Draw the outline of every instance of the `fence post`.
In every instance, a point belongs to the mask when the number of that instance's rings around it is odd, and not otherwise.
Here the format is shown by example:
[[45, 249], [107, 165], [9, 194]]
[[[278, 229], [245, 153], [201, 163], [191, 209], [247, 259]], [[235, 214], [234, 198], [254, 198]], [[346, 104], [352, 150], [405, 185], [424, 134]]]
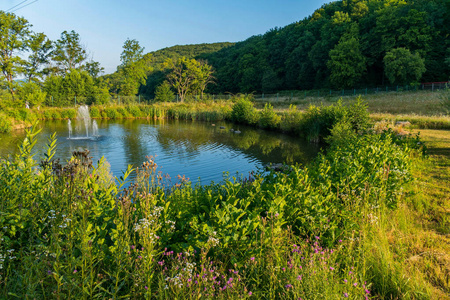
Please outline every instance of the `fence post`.
[[140, 100], [140, 94], [138, 95], [139, 97], [139, 105], [141, 101]]
[[424, 90], [424, 84], [422, 84], [422, 90]]
[[51, 96], [52, 106], [53, 108], [54, 105], [53, 100], [53, 96]]
[[365, 94], [366, 96], [368, 92], [368, 88], [366, 88], [365, 90]]
[[118, 95], [118, 103], [120, 106], [120, 95]]
[[304, 97], [306, 98], [306, 90], [304, 93]]
[[342, 93], [342, 95], [343, 97], [345, 92], [343, 88]]
[[332, 92], [330, 88], [330, 97], [332, 94]]
[[264, 99], [264, 93], [262, 93], [262, 99]]
[[354, 95], [356, 95], [356, 89], [354, 89]]
[[76, 96], [75, 97], [75, 107], [77, 105]]
[[279, 93], [277, 93], [277, 101], [279, 101]]
[[378, 86], [376, 89], [376, 93], [378, 93]]
[[434, 92], [434, 83], [432, 83], [432, 92]]
[[177, 104], [178, 102], [178, 95], [177, 93], [176, 98]]
[[386, 92], [388, 92], [388, 86], [386, 86]]
[[320, 90], [318, 90], [318, 97], [320, 97]]
[[398, 86], [397, 84], [396, 91], [397, 93], [398, 91]]

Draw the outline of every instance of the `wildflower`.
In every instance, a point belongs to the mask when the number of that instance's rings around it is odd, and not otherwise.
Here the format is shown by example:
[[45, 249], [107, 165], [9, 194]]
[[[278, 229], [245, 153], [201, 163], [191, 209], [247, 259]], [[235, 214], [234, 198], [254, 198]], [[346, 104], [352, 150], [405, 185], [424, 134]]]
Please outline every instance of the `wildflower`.
[[255, 257], [251, 257], [250, 260], [253, 261], [255, 260]]
[[300, 274], [297, 278], [297, 280], [300, 280], [298, 281], [302, 280], [302, 276]]
[[359, 284], [355, 283], [353, 285], [354, 287], [358, 287], [356, 286]]
[[251, 290], [249, 293], [248, 291], [248, 295], [251, 296], [252, 294]]
[[319, 236], [315, 236], [315, 237], [318, 241], [320, 238]]
[[343, 295], [344, 293], [344, 297], [348, 298], [348, 293], [345, 293], [344, 291]]
[[344, 283], [347, 283], [348, 282], [347, 279], [344, 279]]
[[337, 242], [342, 243], [342, 240], [341, 239]]
[[74, 274], [78, 272], [76, 268], [73, 272]]
[[149, 287], [145, 286], [145, 289], [148, 290], [148, 288]]
[[330, 267], [330, 270], [333, 271], [335, 269], [332, 267]]
[[290, 284], [288, 284], [284, 286], [286, 287], [284, 288], [288, 289], [294, 287]]

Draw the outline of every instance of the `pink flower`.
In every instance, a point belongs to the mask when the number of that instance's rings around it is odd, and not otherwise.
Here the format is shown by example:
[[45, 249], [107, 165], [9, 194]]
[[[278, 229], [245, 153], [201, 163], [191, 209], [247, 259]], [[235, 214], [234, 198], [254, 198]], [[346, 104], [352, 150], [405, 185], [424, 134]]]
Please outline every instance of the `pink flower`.
[[250, 297], [252, 294], [251, 290], [248, 294]]
[[73, 272], [74, 274], [78, 272], [76, 268]]

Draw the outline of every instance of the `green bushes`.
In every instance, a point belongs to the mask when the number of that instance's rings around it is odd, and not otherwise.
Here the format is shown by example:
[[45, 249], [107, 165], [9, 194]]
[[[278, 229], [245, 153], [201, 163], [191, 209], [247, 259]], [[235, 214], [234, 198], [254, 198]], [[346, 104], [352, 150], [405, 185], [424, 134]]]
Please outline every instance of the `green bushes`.
[[235, 122], [236, 123], [247, 124], [252, 125], [257, 123], [257, 112], [253, 105], [252, 101], [247, 97], [241, 97], [236, 100], [236, 101], [232, 108], [231, 117], [231, 121]]
[[276, 114], [273, 109], [273, 108], [274, 107], [269, 104], [265, 104], [265, 105], [264, 109], [260, 112], [259, 117], [258, 124], [260, 128], [267, 129], [275, 129], [279, 128], [279, 125], [281, 121], [281, 117]]
[[95, 106], [91, 106], [89, 109], [90, 113], [90, 116], [93, 118], [100, 118], [101, 116], [99, 108]]
[[10, 132], [12, 128], [12, 124], [10, 118], [4, 114], [0, 112], [0, 133], [8, 133]]

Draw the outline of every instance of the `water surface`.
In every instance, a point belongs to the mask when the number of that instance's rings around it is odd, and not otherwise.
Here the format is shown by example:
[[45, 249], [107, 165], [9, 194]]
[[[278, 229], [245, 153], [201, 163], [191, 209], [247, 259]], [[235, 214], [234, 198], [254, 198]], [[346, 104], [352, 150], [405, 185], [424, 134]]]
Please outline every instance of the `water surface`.
[[[64, 161], [70, 159], [72, 152], [76, 150], [85, 149], [89, 150], [94, 162], [104, 156], [111, 166], [111, 170], [114, 176], [121, 176], [129, 164], [135, 167], [139, 166], [146, 160], [146, 156], [156, 156], [155, 160], [163, 173], [168, 175], [172, 178], [172, 182], [176, 182], [177, 175], [184, 175], [194, 182], [201, 180], [201, 184], [208, 184], [212, 181], [217, 182], [223, 180], [224, 172], [228, 172], [232, 176], [248, 176], [251, 171], [259, 169], [270, 163], [305, 164], [317, 155], [318, 150], [317, 146], [306, 143], [298, 138], [281, 134], [277, 132], [264, 131], [240, 125], [221, 123], [214, 124], [203, 122], [163, 120], [139, 120], [97, 120], [98, 126], [98, 138], [87, 139], [83, 126], [78, 126], [76, 119], [72, 121], [73, 126], [72, 139], [69, 139], [67, 121], [49, 121], [41, 123], [42, 130], [38, 137], [38, 141], [35, 147], [37, 160], [43, 156], [45, 146], [50, 135], [56, 131], [58, 142], [56, 156]], [[0, 156], [17, 153], [17, 145], [21, 143], [26, 133], [22, 131], [6, 135], [0, 135]], [[239, 130], [240, 134], [235, 133], [230, 129]]]

